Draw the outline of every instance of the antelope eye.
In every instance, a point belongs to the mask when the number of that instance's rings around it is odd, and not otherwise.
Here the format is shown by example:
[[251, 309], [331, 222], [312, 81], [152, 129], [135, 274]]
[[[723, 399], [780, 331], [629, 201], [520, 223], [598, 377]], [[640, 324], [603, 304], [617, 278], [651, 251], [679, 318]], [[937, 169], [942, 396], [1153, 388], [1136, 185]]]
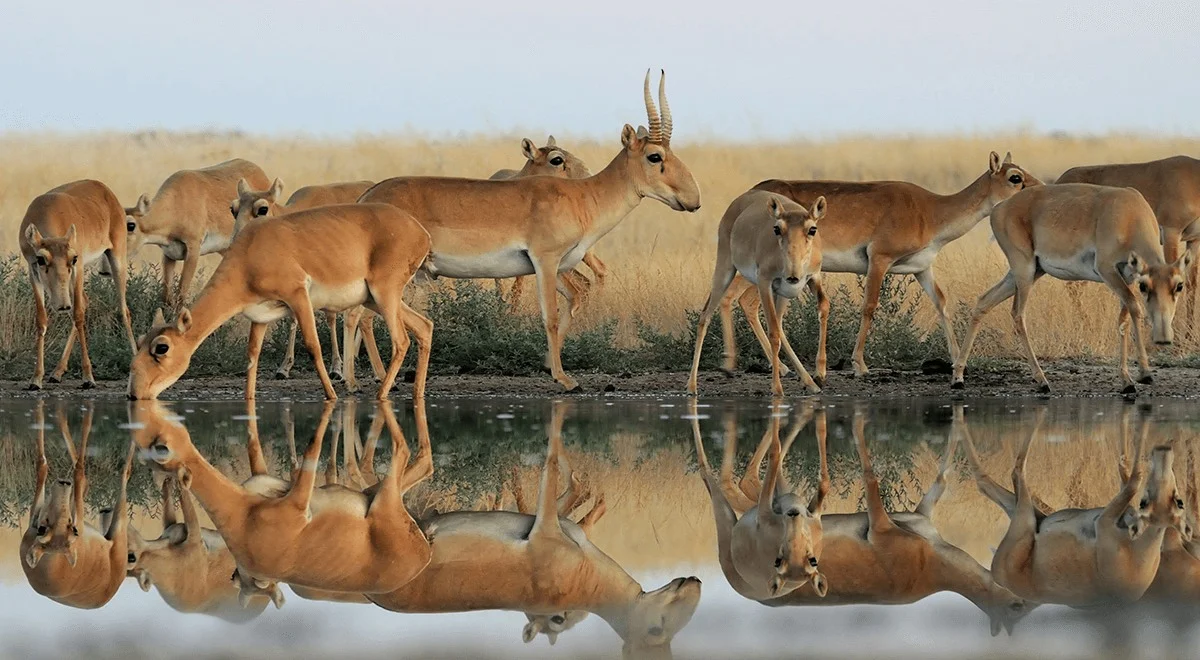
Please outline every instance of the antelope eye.
[[652, 153], [647, 155], [647, 160], [651, 163], [657, 164], [662, 162], [663, 158], [661, 154], [657, 153]]
[[782, 566], [782, 562], [783, 562], [782, 558], [777, 558], [774, 564], [775, 568], [779, 568]]
[[1146, 283], [1144, 282], [1139, 282], [1139, 290], [1144, 294], [1148, 292], [1148, 288]]
[[817, 234], [817, 228], [815, 227], [811, 227], [808, 232], [809, 237], [814, 236]]
[[1020, 184], [1023, 180], [1020, 174], [1012, 174], [1008, 179], [1011, 183], [1016, 184]]
[[169, 349], [169, 345], [165, 343], [157, 343], [153, 348], [153, 353], [156, 355], [164, 355], [168, 353]]
[[231, 215], [235, 218], [237, 217], [238, 213], [237, 207], [231, 204], [230, 209]]
[[776, 224], [773, 228], [774, 234], [777, 236], [782, 236], [782, 230], [780, 226]]
[[1148, 499], [1144, 498], [1140, 502], [1139, 506], [1141, 509], [1145, 509], [1149, 507], [1149, 503]]
[[37, 262], [39, 266], [43, 266], [43, 267], [47, 265], [47, 261], [45, 257], [40, 255], [38, 256], [37, 257]]
[[1175, 291], [1176, 293], [1180, 293], [1183, 291], [1184, 287], [1183, 283], [1177, 283], [1175, 287]]
[[1175, 500], [1175, 504], [1178, 509], [1183, 509], [1184, 507], [1184, 503], [1182, 499], [1180, 498], [1176, 498]]
[[555, 615], [551, 617], [551, 621], [555, 624], [560, 625], [565, 622], [565, 618], [560, 615]]
[[550, 159], [549, 163], [554, 166], [559, 166], [563, 165], [564, 161], [563, 157], [555, 156], [554, 158]]
[[78, 528], [73, 525], [71, 528], [72, 535], [77, 536], [79, 535]]
[[1009, 605], [1009, 610], [1016, 612], [1020, 611], [1023, 607], [1021, 603], [1014, 602]]
[[45, 535], [47, 531], [47, 527], [44, 525], [39, 525], [37, 528], [37, 536], [41, 536]]
[[78, 260], [78, 256], [73, 256], [71, 262], [71, 266], [75, 266], [77, 264]]
[[254, 217], [261, 217], [267, 215], [268, 209], [266, 205], [257, 206], [254, 211]]
[[818, 565], [818, 560], [814, 557], [810, 557], [809, 559], [809, 563], [811, 567], [817, 567]]
[[136, 229], [136, 223], [131, 221], [127, 223], [127, 231], [130, 232], [134, 232]]

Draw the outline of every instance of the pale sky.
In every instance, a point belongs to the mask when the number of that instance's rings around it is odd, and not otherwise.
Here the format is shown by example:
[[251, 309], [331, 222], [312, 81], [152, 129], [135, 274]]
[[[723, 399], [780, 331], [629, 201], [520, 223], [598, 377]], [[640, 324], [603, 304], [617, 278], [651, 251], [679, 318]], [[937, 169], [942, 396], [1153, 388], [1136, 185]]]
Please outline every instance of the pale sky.
[[616, 138], [623, 123], [644, 123], [640, 84], [646, 68], [666, 68], [677, 139], [717, 136], [737, 139], [875, 132], [957, 133], [1025, 128], [1044, 131], [1200, 134], [1200, 2], [1178, 1], [929, 0], [729, 2], [660, 0], [528, 1], [399, 0], [83, 1], [2, 0], [0, 35], [0, 132], [219, 128], [274, 133], [308, 132], [321, 135], [413, 131], [432, 134], [527, 131]]

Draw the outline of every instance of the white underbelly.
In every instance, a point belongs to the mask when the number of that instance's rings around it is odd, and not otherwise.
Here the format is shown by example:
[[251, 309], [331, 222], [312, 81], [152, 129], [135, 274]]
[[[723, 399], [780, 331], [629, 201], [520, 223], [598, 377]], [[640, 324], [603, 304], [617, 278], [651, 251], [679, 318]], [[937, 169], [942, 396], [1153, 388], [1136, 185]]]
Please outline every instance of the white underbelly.
[[226, 250], [232, 242], [232, 235], [224, 235], [209, 232], [205, 234], [201, 244], [200, 253], [204, 255]]
[[102, 260], [106, 251], [102, 249], [97, 251], [84, 254], [82, 259], [84, 267], [94, 264], [100, 260], [100, 266], [101, 272], [108, 273], [108, 267], [107, 260]]
[[437, 276], [455, 278], [503, 278], [534, 274], [533, 264], [524, 248], [514, 247], [489, 253], [470, 255], [458, 255], [434, 251], [432, 258], [434, 272]]
[[1038, 264], [1046, 274], [1061, 280], [1073, 280], [1103, 282], [1095, 266], [1095, 252], [1091, 250], [1086, 250], [1075, 255], [1068, 257], [1058, 256], [1046, 256], [1034, 253]]
[[758, 265], [754, 263], [739, 264], [735, 262], [734, 266], [736, 269], [739, 275], [751, 283], [757, 285], [759, 276]]
[[277, 321], [290, 315], [290, 310], [282, 301], [265, 301], [263, 302], [254, 304], [247, 307], [242, 311], [242, 315], [249, 319], [252, 323], [261, 324], [271, 323]]
[[822, 249], [821, 256], [821, 270], [827, 272], [851, 273], [864, 274], [868, 271], [868, 260], [865, 248], [856, 248], [849, 250], [838, 250]]
[[335, 286], [326, 286], [314, 281], [309, 285], [309, 295], [314, 309], [321, 310], [340, 312], [365, 303], [369, 298], [369, 292], [365, 280], [357, 280], [349, 283]]
[[916, 253], [898, 260], [889, 270], [890, 273], [905, 274], [916, 274], [927, 270], [931, 267], [936, 258], [938, 252], [937, 248], [930, 246]]

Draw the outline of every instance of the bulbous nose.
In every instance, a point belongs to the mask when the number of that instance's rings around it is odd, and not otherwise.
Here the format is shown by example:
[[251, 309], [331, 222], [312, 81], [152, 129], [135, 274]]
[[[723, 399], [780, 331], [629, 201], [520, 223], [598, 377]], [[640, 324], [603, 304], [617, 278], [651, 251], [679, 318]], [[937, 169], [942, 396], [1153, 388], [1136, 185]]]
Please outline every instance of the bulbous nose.
[[1170, 340], [1159, 340], [1154, 342], [1156, 343], [1154, 344], [1161, 346], [1169, 346], [1173, 344], [1174, 343]]
[[790, 284], [798, 284], [800, 280], [798, 277], [793, 276], [791, 277], [786, 278], [786, 281]]
[[63, 312], [69, 311], [72, 309], [72, 305], [69, 303], [65, 303], [58, 306], [58, 311]]

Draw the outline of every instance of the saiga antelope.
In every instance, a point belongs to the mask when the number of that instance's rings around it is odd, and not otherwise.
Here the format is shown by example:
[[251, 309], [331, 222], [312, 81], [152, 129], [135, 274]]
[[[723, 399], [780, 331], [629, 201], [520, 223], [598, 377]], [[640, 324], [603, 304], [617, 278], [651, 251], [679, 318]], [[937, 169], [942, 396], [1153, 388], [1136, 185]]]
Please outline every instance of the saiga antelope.
[[131, 430], [136, 442], [159, 468], [176, 475], [183, 487], [191, 489], [209, 515], [234, 556], [243, 580], [275, 580], [323, 590], [363, 593], [391, 591], [408, 582], [429, 563], [430, 550], [428, 541], [403, 505], [406, 465], [410, 453], [389, 406], [380, 406], [392, 437], [393, 467], [372, 495], [344, 491], [333, 498], [314, 490], [317, 464], [333, 404], [327, 402], [313, 439], [304, 454], [298, 475], [282, 497], [274, 496], [280, 480], [262, 479], [269, 494], [260, 494], [259, 482], [242, 487], [226, 478], [197, 451], [184, 427], [168, 418], [166, 409], [156, 402], [137, 403], [132, 416], [138, 427]]
[[[746, 599], [761, 601], [798, 591], [810, 583], [815, 596], [823, 598], [829, 587], [828, 579], [819, 571], [819, 561], [823, 553], [823, 518], [821, 510], [830, 486], [826, 453], [823, 411], [818, 419], [817, 434], [820, 463], [820, 479], [815, 495], [806, 507], [790, 489], [782, 470], [782, 460], [786, 451], [779, 439], [779, 412], [773, 411], [769, 425], [739, 486], [734, 486], [732, 470], [736, 454], [736, 425], [727, 419], [725, 455], [720, 478], [713, 472], [705, 454], [699, 424], [695, 398], [689, 404], [694, 442], [701, 474], [711, 499], [717, 530], [719, 563], [731, 587]], [[814, 413], [810, 407], [805, 409], [791, 425], [786, 443], [789, 447]], [[764, 456], [768, 458], [766, 481], [758, 482], [758, 471]]]
[[[1042, 424], [1046, 408], [1040, 408], [1035, 424], [1019, 449], [1012, 474], [1013, 492], [1009, 492], [984, 477], [971, 446], [969, 450], [970, 464], [982, 491], [1010, 516], [1009, 527], [992, 560], [993, 579], [1017, 595], [1032, 602], [1064, 604], [1079, 607], [1129, 604], [1141, 599], [1153, 581], [1159, 566], [1166, 529], [1174, 527], [1185, 541], [1193, 537], [1184, 515], [1184, 503], [1178, 495], [1173, 470], [1173, 449], [1164, 445], [1153, 449], [1148, 477], [1144, 468], [1143, 447], [1148, 430], [1148, 419], [1144, 415], [1132, 457], [1122, 448], [1122, 486], [1114, 498], [1102, 509], [1066, 509], [1054, 512], [1040, 510], [1026, 482], [1025, 471], [1029, 449]], [[1131, 462], [1133, 468], [1127, 475], [1123, 466]]]
[[[1195, 538], [1187, 539], [1174, 527], [1170, 527], [1165, 531], [1160, 562], [1154, 579], [1144, 596], [1144, 600], [1175, 605], [1180, 604], [1194, 606], [1200, 603], [1200, 543]], [[1200, 489], [1197, 482], [1196, 461], [1193, 438], [1188, 441], [1186, 462], [1186, 482], [1183, 490], [1186, 494], [1186, 507], [1184, 515], [1187, 525], [1194, 533], [1200, 526]]]
[[[230, 211], [234, 219], [234, 235], [255, 218], [272, 217], [323, 206], [354, 203], [365, 190], [374, 184], [370, 181], [359, 181], [307, 186], [296, 190], [285, 203], [280, 203], [283, 190], [283, 182], [277, 177], [268, 190], [253, 190], [245, 179], [239, 180], [237, 186], [237, 197], [230, 203]], [[326, 311], [325, 316], [330, 335], [330, 359], [329, 374], [332, 380], [343, 380], [343, 357], [338, 344], [336, 319], [338, 315], [336, 311]], [[298, 324], [293, 316], [289, 321], [289, 338], [284, 357], [275, 373], [275, 379], [288, 379], [294, 363], [295, 343]], [[382, 379], [385, 370], [372, 332], [366, 335], [366, 348], [377, 377]]]
[[[580, 179], [593, 176], [582, 160], [566, 150], [558, 147], [554, 136], [550, 134], [544, 147], [538, 147], [528, 138], [522, 138], [522, 153], [527, 159], [521, 170], [503, 169], [492, 174], [490, 180], [504, 180], [530, 176], [556, 176], [560, 178]], [[579, 296], [590, 284], [577, 267], [560, 276], [560, 284], [571, 288], [574, 296]], [[597, 285], [602, 285], [607, 275], [607, 266], [589, 249], [581, 259], [594, 273]], [[509, 300], [515, 307], [530, 276], [515, 277], [509, 295]], [[569, 299], [572, 317], [577, 310], [579, 303]], [[495, 283], [499, 292], [501, 280], [497, 279]]]
[[[234, 623], [244, 623], [260, 615], [269, 603], [268, 598], [260, 598], [251, 603], [239, 597], [239, 588], [230, 580], [237, 563], [217, 530], [202, 528], [191, 493], [177, 485], [174, 477], [166, 476], [163, 481], [163, 531], [159, 538], [146, 541], [133, 527], [129, 528], [129, 557], [128, 574], [135, 579], [142, 590], [148, 592], [152, 586], [172, 609], [186, 613], [203, 613]], [[175, 502], [176, 493], [184, 517], [180, 521]], [[277, 607], [283, 603], [281, 598], [275, 601]]]
[[[1152, 209], [1160, 227], [1164, 256], [1167, 261], [1174, 262], [1180, 258], [1180, 244], [1185, 242], [1191, 268], [1185, 272], [1188, 286], [1197, 286], [1200, 266], [1200, 160], [1180, 155], [1153, 161], [1140, 163], [1082, 166], [1069, 169], [1058, 178], [1057, 183], [1087, 183], [1119, 187], [1131, 187], [1141, 193]], [[1195, 322], [1195, 295], [1187, 297], [1185, 318], [1190, 324]]]
[[84, 413], [80, 447], [76, 450], [61, 405], [56, 418], [74, 468], [71, 480], [60, 479], [52, 484], [48, 501], [46, 491], [49, 468], [45, 453], [43, 401], [39, 400], [35, 412], [37, 454], [35, 466], [36, 480], [29, 524], [20, 541], [21, 566], [32, 590], [61, 604], [84, 609], [98, 608], [108, 603], [118, 590], [126, 575], [128, 539], [127, 487], [136, 446], [131, 443], [121, 472], [119, 490], [115, 505], [111, 510], [102, 510], [99, 529], [84, 522], [84, 503], [88, 487], [86, 465], [93, 412], [90, 401]]
[[[265, 189], [271, 184], [263, 170], [249, 161], [235, 158], [212, 166], [194, 170], [181, 170], [168, 177], [161, 185], [152, 200], [144, 193], [126, 217], [129, 251], [132, 256], [145, 244], [158, 245], [162, 251], [163, 301], [171, 309], [184, 305], [201, 256], [213, 253], [224, 253], [232, 243], [234, 222], [229, 213], [229, 200], [235, 197], [238, 179], [245, 179], [258, 189]], [[176, 264], [182, 260], [183, 265], [177, 296], [173, 291]]]
[[817, 197], [809, 209], [780, 195], [757, 191], [750, 191], [735, 199], [725, 213], [718, 228], [717, 258], [710, 293], [699, 319], [692, 366], [687, 388], [690, 394], [696, 394], [700, 357], [708, 325], [717, 306], [722, 304], [722, 317], [727, 346], [732, 339], [732, 320], [726, 317], [726, 308], [721, 302], [736, 275], [756, 286], [760, 302], [766, 313], [770, 336], [765, 336], [756, 311], [747, 314], [748, 321], [762, 344], [772, 366], [772, 394], [777, 397], [782, 396], [780, 349], [782, 345], [805, 386], [814, 394], [820, 390], [794, 352], [782, 329], [782, 319], [786, 312], [789, 300], [798, 296], [811, 279], [819, 275], [821, 267], [821, 247], [817, 226], [826, 211], [825, 197]]
[[575, 267], [592, 245], [618, 225], [645, 197], [657, 199], [677, 211], [696, 211], [700, 205], [699, 189], [687, 166], [671, 151], [672, 120], [662, 79], [659, 86], [660, 115], [651, 97], [648, 71], [643, 88], [650, 129], [636, 129], [626, 124], [622, 131], [622, 149], [603, 171], [585, 179], [563, 179], [541, 176], [499, 181], [425, 177], [403, 177], [384, 180], [366, 192], [359, 202], [387, 202], [412, 213], [430, 233], [433, 253], [423, 267], [430, 275], [454, 278], [504, 278], [535, 273], [547, 339], [551, 374], [567, 391], [577, 388], [577, 381], [561, 368], [561, 345], [570, 318], [560, 318], [556, 294], [558, 275]]
[[[932, 301], [945, 334], [951, 361], [957, 359], [958, 349], [944, 293], [935, 281], [932, 266], [940, 249], [967, 233], [989, 214], [994, 206], [1026, 187], [1040, 185], [1040, 181], [1012, 161], [1010, 153], [1002, 160], [992, 151], [987, 171], [964, 189], [951, 195], [939, 195], [912, 183], [893, 181], [858, 182], [766, 180], [753, 187], [782, 195], [809, 207], [818, 196], [824, 196], [833, 212], [821, 223], [822, 271], [866, 274], [862, 319], [853, 354], [855, 374], [861, 377], [869, 372], [865, 360], [865, 343], [879, 300], [884, 276], [888, 273], [911, 274]], [[816, 366], [818, 384], [826, 378], [826, 342], [829, 304], [820, 277], [811, 278], [809, 286], [817, 297], [820, 316], [820, 336]]]
[[602, 617], [622, 639], [624, 657], [670, 657], [670, 644], [675, 635], [688, 623], [700, 599], [701, 582], [693, 577], [676, 579], [658, 590], [646, 592], [620, 566], [589, 541], [579, 526], [561, 519], [557, 508], [564, 403], [555, 401], [548, 430], [549, 446], [542, 474], [535, 516], [500, 511], [482, 512], [461, 511], [438, 515], [421, 522], [434, 550], [429, 566], [404, 587], [387, 594], [368, 594], [373, 603], [390, 610], [404, 612], [452, 612], [494, 609], [550, 614], [565, 611], [587, 611]]
[[183, 308], [174, 324], [165, 325], [160, 314], [142, 341], [131, 365], [128, 392], [131, 399], [154, 398], [183, 375], [198, 345], [228, 319], [240, 314], [250, 319], [246, 398], [255, 398], [258, 360], [268, 324], [290, 313], [297, 318], [328, 400], [338, 398], [323, 363], [314, 314], [315, 310], [341, 311], [365, 304], [384, 318], [393, 341], [391, 361], [377, 396], [387, 397], [409, 345], [407, 330], [414, 332], [418, 346], [417, 375], [413, 393], [417, 399], [424, 395], [433, 323], [409, 307], [401, 298], [405, 287], [429, 254], [429, 235], [410, 214], [385, 204], [351, 204], [315, 208], [275, 218], [263, 218], [245, 227], [203, 289], [192, 311]]
[[949, 439], [936, 476], [913, 511], [888, 511], [885, 507], [865, 436], [865, 416], [856, 409], [853, 420], [853, 434], [862, 464], [866, 511], [852, 514], [827, 514], [823, 517], [824, 535], [823, 569], [830, 583], [829, 592], [820, 600], [805, 592], [794, 592], [785, 597], [766, 601], [769, 606], [805, 605], [832, 605], [861, 603], [884, 604], [909, 604], [941, 591], [955, 592], [968, 599], [989, 617], [991, 635], [996, 636], [1003, 630], [1011, 635], [1015, 624], [1036, 606], [1021, 599], [995, 581], [990, 571], [961, 549], [945, 540], [932, 522], [932, 515], [946, 488], [946, 475], [953, 462], [958, 434], [965, 425], [961, 406], [955, 406]]
[[102, 260], [101, 271], [111, 275], [116, 285], [120, 313], [132, 352], [137, 352], [126, 299], [127, 275], [126, 266], [125, 211], [111, 190], [100, 181], [82, 180], [60, 186], [38, 196], [30, 204], [20, 225], [20, 252], [28, 267], [36, 310], [36, 367], [28, 389], [39, 390], [43, 387], [45, 338], [49, 323], [48, 305], [51, 311], [71, 314], [73, 323], [59, 363], [48, 379], [53, 383], [60, 382], [68, 368], [74, 341], [78, 336], [84, 389], [96, 386], [87, 344], [86, 321], [87, 298], [84, 291], [86, 266]]
[[[1140, 383], [1153, 382], [1141, 332], [1143, 301], [1155, 344], [1168, 345], [1173, 341], [1172, 323], [1178, 297], [1184, 289], [1184, 274], [1190, 266], [1191, 253], [1186, 253], [1172, 263], [1165, 262], [1153, 211], [1136, 190], [1086, 184], [1057, 184], [1026, 189], [992, 210], [991, 228], [1011, 267], [1004, 278], [981, 296], [976, 305], [962, 349], [954, 363], [952, 388], [963, 388], [965, 367], [984, 314], [1012, 296], [1013, 324], [1041, 392], [1050, 392], [1049, 384], [1033, 350], [1024, 321], [1024, 313], [1032, 287], [1045, 273], [1059, 279], [1104, 282], [1122, 304], [1117, 324], [1120, 347], [1119, 370], [1125, 393], [1137, 392], [1128, 368], [1129, 333], [1131, 329], [1138, 353]], [[1136, 284], [1141, 296], [1131, 289]]]

